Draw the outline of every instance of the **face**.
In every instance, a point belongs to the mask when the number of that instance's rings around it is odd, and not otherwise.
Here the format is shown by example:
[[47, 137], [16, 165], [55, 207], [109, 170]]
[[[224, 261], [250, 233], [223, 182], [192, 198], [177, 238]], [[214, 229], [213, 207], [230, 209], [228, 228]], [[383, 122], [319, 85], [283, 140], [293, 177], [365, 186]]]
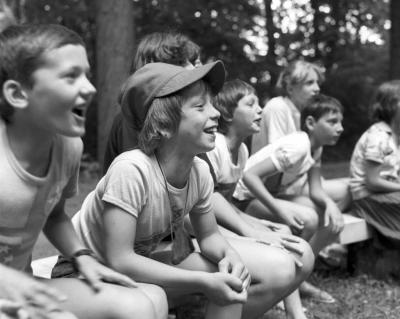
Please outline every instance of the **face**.
[[261, 112], [262, 110], [259, 104], [258, 98], [255, 94], [251, 93], [244, 96], [239, 100], [236, 108], [233, 114], [232, 122], [230, 127], [234, 128], [238, 132], [244, 137], [246, 137], [260, 131]]
[[318, 141], [321, 146], [326, 145], [335, 145], [343, 132], [343, 128], [342, 124], [343, 116], [340, 112], [330, 112], [325, 114], [316, 121], [313, 128], [312, 133], [314, 138]]
[[296, 106], [301, 110], [303, 106], [307, 104], [312, 97], [320, 92], [320, 88], [318, 82], [318, 77], [317, 73], [312, 69], [307, 75], [304, 82], [295, 85], [289, 88], [289, 94], [290, 98]]
[[85, 131], [85, 117], [87, 109], [96, 91], [94, 87], [88, 79], [89, 65], [85, 48], [80, 45], [65, 45], [65, 46], [52, 50], [44, 54], [44, 63], [36, 70], [32, 73], [33, 87], [24, 89], [27, 95], [28, 105], [26, 109], [29, 120], [38, 126], [36, 127], [55, 133], [68, 136], [82, 136]]
[[208, 94], [200, 93], [202, 90], [199, 85], [195, 85], [186, 92], [190, 98], [183, 104], [182, 108], [181, 119], [178, 130], [175, 136], [176, 141], [182, 145], [186, 150], [194, 155], [204, 152], [206, 152], [214, 148], [217, 129], [220, 113], [215, 109], [211, 103], [210, 97]]

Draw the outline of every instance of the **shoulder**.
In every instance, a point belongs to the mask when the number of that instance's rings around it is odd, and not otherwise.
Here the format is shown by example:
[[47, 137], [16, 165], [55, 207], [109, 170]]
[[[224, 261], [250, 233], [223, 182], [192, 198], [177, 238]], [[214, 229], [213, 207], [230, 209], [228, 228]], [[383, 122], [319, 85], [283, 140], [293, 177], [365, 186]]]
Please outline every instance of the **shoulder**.
[[266, 106], [265, 106], [263, 111], [268, 112], [278, 111], [282, 112], [290, 110], [289, 109], [289, 107], [287, 103], [286, 102], [284, 97], [279, 96], [274, 98], [273, 98], [267, 102]]
[[119, 171], [127, 173], [133, 170], [138, 171], [145, 175], [154, 169], [154, 161], [152, 160], [152, 156], [148, 156], [139, 149], [129, 151], [125, 152], [116, 157], [110, 166], [108, 172], [112, 173], [116, 171]]
[[284, 147], [295, 150], [303, 151], [305, 152], [309, 150], [311, 146], [309, 137], [308, 137], [307, 133], [303, 132], [297, 132], [284, 136], [273, 143], [277, 147]]
[[71, 162], [73, 163], [80, 162], [82, 156], [83, 148], [83, 142], [81, 138], [79, 137], [69, 137], [61, 135], [57, 135], [55, 140], [56, 150], [57, 148], [60, 152], [60, 156], [62, 156], [63, 161], [67, 160], [67, 162]]

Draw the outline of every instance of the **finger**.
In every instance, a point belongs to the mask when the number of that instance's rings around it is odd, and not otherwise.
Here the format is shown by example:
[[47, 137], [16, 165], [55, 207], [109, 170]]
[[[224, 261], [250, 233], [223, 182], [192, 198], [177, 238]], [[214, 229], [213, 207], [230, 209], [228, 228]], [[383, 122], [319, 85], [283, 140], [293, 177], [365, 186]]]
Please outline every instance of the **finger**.
[[233, 267], [231, 273], [234, 276], [241, 279], [243, 281], [246, 275], [245, 272], [246, 270], [243, 264], [239, 263], [236, 263]]
[[41, 293], [37, 293], [33, 296], [28, 297], [27, 302], [27, 303], [30, 308], [34, 308], [42, 311], [43, 312], [49, 312], [53, 311], [60, 310], [59, 305], [54, 299], [50, 298], [44, 293], [40, 292]]
[[243, 280], [242, 289], [248, 290], [251, 284], [251, 277], [249, 273], [248, 273], [245, 279]]
[[226, 284], [233, 290], [237, 292], [241, 292], [243, 289], [242, 290], [243, 286], [242, 280], [239, 279], [239, 278], [229, 274], [227, 274], [227, 276], [225, 279]]
[[301, 228], [302, 230], [304, 227], [304, 221], [300, 218], [296, 216], [295, 215], [294, 219], [296, 222]]
[[110, 270], [105, 274], [102, 276], [103, 280], [107, 282], [119, 284], [130, 288], [134, 288], [138, 287], [137, 283], [133, 280], [127, 276]]
[[305, 253], [304, 252], [299, 245], [295, 244], [294, 244], [291, 242], [285, 241], [287, 240], [282, 240], [282, 245], [283, 247], [291, 252], [295, 253], [301, 256]]
[[324, 218], [324, 227], [327, 227], [329, 224], [329, 219], [330, 217], [328, 213], [326, 212], [325, 211]]
[[223, 273], [228, 274], [230, 269], [229, 268], [229, 263], [227, 259], [223, 258], [218, 264], [218, 266], [219, 272]]
[[96, 292], [99, 292], [101, 289], [101, 281], [98, 274], [94, 272], [90, 271], [82, 271], [82, 268], [80, 272], [84, 278], [92, 289]]
[[47, 298], [51, 299], [54, 301], [59, 302], [63, 302], [67, 300], [67, 296], [56, 289], [52, 287], [50, 287], [46, 285], [41, 285], [36, 288], [37, 292], [47, 296]]
[[287, 242], [294, 243], [300, 243], [301, 241], [301, 239], [299, 237], [291, 235], [281, 235], [281, 238]]

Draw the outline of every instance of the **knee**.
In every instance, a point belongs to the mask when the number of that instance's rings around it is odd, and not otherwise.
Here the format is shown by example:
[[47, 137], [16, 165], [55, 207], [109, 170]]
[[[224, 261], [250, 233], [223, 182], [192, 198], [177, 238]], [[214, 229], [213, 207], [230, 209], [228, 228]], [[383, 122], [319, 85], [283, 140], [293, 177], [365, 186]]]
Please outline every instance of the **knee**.
[[143, 291], [152, 303], [153, 304], [153, 308], [156, 316], [155, 318], [160, 319], [167, 318], [168, 314], [168, 306], [167, 297], [165, 292], [161, 287], [154, 285], [150, 284], [146, 284], [144, 287], [140, 286], [141, 287]]
[[303, 265], [298, 271], [298, 276], [301, 277], [301, 280], [305, 280], [311, 273], [313, 269], [314, 265], [315, 257], [311, 247], [308, 242], [300, 238], [299, 246], [301, 250], [303, 253], [300, 257], [300, 261], [301, 261]]
[[147, 295], [143, 293], [140, 294], [135, 291], [117, 295], [112, 301], [110, 299], [110, 307], [106, 318], [113, 319], [122, 319], [141, 318], [145, 318], [156, 319], [157, 318], [153, 303]]
[[306, 209], [304, 213], [301, 217], [304, 223], [304, 231], [307, 231], [307, 233], [313, 234], [318, 230], [319, 224], [319, 219], [318, 215], [315, 210], [311, 209]]
[[291, 254], [280, 249], [276, 249], [274, 253], [270, 255], [272, 258], [265, 261], [265, 268], [263, 269], [268, 269], [268, 278], [267, 287], [269, 290], [272, 286], [284, 288], [292, 283], [296, 278], [296, 266], [293, 257]]

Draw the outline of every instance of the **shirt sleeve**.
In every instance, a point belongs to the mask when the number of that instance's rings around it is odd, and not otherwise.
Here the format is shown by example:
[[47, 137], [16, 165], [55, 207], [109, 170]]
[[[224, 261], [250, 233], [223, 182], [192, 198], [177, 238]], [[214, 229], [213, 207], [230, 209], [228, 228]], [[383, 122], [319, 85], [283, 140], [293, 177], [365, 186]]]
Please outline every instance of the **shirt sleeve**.
[[376, 162], [382, 164], [384, 161], [385, 156], [390, 155], [393, 151], [389, 146], [389, 137], [388, 133], [381, 131], [372, 131], [368, 133], [366, 138], [364, 150], [365, 154], [365, 159], [371, 161]]
[[280, 172], [284, 172], [294, 170], [301, 165], [310, 150], [310, 143], [308, 137], [304, 132], [299, 134], [292, 134], [284, 137], [272, 144], [273, 151], [272, 149], [271, 159], [276, 168]]
[[148, 180], [145, 168], [127, 160], [120, 160], [112, 165], [104, 178], [104, 192], [102, 198], [104, 202], [110, 203], [122, 209], [137, 218], [142, 210], [147, 200]]
[[211, 203], [211, 196], [213, 192], [213, 183], [212, 178], [210, 174], [206, 172], [207, 168], [205, 163], [201, 163], [199, 166], [199, 169], [196, 175], [197, 177], [198, 185], [197, 190], [198, 188], [198, 199], [192, 209], [190, 213], [199, 213], [201, 214], [208, 213], [212, 210]]

